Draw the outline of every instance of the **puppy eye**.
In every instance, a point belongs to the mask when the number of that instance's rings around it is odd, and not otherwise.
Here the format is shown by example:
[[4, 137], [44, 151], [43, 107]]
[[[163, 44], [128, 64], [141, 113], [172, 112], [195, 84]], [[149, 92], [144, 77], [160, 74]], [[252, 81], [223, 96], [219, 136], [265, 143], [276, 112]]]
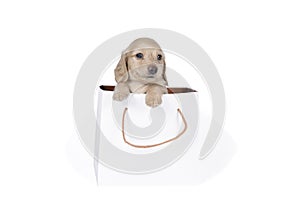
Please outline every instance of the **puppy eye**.
[[137, 52], [136, 57], [140, 59], [143, 58], [143, 54], [142, 53], [138, 53]]
[[162, 55], [158, 54], [157, 57], [158, 60], [161, 60], [162, 59]]

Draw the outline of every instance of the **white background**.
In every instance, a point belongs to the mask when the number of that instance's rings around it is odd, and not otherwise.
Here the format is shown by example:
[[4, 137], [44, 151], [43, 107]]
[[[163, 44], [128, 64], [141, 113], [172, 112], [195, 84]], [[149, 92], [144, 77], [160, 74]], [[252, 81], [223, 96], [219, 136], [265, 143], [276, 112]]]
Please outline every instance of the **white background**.
[[[0, 102], [0, 199], [52, 199], [56, 198], [73, 199], [209, 199], [299, 199], [300, 161], [300, 123], [299, 60], [300, 46], [300, 15], [298, 1], [264, 1], [260, 0], [244, 1], [184, 1], [180, 4], [173, 1], [110, 1], [105, 2], [95, 1], [8, 1], [0, 3]], [[106, 39], [125, 31], [145, 27], [163, 28], [177, 31], [189, 37], [201, 45], [215, 63], [224, 83], [227, 102], [226, 128], [237, 144], [237, 152], [228, 166], [220, 173], [208, 181], [198, 186], [168, 187], [105, 187], [97, 188], [94, 182], [90, 182], [76, 170], [67, 158], [68, 140], [76, 134], [72, 116], [72, 95], [75, 81], [81, 65], [89, 54]], [[78, 155], [86, 154], [83, 149]]]

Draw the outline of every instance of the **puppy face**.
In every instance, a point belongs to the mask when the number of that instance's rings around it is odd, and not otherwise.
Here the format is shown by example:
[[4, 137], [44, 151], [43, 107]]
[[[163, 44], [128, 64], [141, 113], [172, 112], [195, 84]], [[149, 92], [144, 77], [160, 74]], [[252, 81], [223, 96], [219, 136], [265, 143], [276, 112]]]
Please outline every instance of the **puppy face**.
[[127, 60], [127, 67], [129, 75], [130, 80], [139, 81], [149, 83], [155, 83], [159, 81], [164, 79], [165, 67], [165, 58], [163, 53], [161, 49], [154, 49], [148, 48], [150, 49], [141, 49], [130, 52], [128, 52], [126, 56]]
[[154, 83], [162, 85], [167, 85], [167, 82], [165, 74], [166, 67], [165, 64], [165, 57], [163, 52], [159, 46], [154, 40], [147, 38], [140, 38], [131, 43], [127, 49], [122, 55], [120, 60], [115, 70], [115, 78], [117, 82], [137, 81], [146, 84]]

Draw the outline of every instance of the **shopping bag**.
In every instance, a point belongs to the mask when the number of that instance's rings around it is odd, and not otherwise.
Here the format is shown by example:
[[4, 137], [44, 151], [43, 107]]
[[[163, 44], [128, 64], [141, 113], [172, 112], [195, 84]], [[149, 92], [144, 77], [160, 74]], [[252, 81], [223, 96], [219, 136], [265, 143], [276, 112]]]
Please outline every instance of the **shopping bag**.
[[[159, 178], [166, 176], [171, 176], [170, 181], [174, 182], [173, 178], [185, 168], [181, 166], [174, 167], [176, 163], [187, 151], [191, 146], [197, 137], [198, 124], [198, 112], [197, 91], [189, 88], [168, 88], [168, 94], [162, 95], [162, 104], [155, 108], [151, 108], [145, 104], [145, 94], [130, 94], [126, 100], [120, 102], [112, 100], [114, 86], [106, 86], [102, 85], [98, 89], [97, 116], [97, 121], [94, 156], [95, 160], [94, 165], [96, 177], [100, 184], [109, 184], [132, 183], [132, 180], [138, 179], [139, 184], [142, 183], [159, 182]], [[196, 150], [199, 154], [199, 145]], [[164, 175], [159, 171], [165, 171]]]

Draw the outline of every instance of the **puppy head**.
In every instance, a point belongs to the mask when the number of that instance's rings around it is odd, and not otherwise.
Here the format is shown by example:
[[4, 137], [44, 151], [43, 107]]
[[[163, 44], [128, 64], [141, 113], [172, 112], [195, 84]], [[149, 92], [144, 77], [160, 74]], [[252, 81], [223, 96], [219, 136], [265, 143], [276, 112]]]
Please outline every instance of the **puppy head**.
[[149, 38], [139, 38], [131, 43], [127, 49], [122, 53], [121, 58], [115, 70], [115, 78], [118, 84], [120, 82], [126, 82], [129, 78], [129, 80], [138, 81], [145, 83], [155, 83], [165, 85], [167, 85], [167, 81], [165, 73], [166, 67], [164, 54], [159, 45], [153, 40]]

